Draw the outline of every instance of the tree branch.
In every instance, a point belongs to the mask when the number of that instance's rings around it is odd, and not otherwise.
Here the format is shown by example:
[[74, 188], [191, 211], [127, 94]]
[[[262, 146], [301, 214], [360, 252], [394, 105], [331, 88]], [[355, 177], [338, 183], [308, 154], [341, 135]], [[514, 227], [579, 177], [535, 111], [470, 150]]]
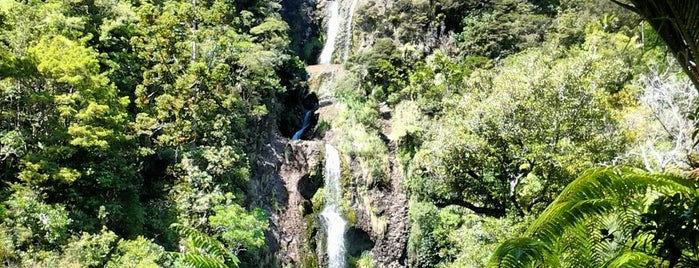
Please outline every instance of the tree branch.
[[639, 10], [634, 6], [624, 3], [620, 2], [616, 0], [609, 0], [616, 4], [635, 13], [639, 14]]
[[455, 205], [467, 208], [478, 214], [482, 214], [488, 216], [497, 217], [501, 217], [505, 216], [506, 212], [505, 207], [497, 203], [495, 207], [483, 207], [477, 206], [460, 198], [453, 198], [448, 200], [437, 200], [433, 203], [439, 208], [443, 208], [451, 205]]

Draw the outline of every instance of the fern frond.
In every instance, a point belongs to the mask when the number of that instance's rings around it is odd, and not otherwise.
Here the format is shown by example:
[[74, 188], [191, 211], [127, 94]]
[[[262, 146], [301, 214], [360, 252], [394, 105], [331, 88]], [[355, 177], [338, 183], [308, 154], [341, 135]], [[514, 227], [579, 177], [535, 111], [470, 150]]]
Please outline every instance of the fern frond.
[[195, 267], [200, 268], [229, 268], [225, 263], [218, 259], [209, 257], [203, 255], [191, 253], [169, 252], [170, 255], [175, 259], [180, 259], [189, 264]]
[[[585, 227], [600, 225], [602, 220], [611, 217], [622, 222], [614, 225], [620, 229], [617, 235], [628, 238], [639, 223], [636, 216], [647, 205], [643, 202], [649, 194], [679, 194], [697, 198], [697, 191], [693, 182], [672, 174], [653, 174], [627, 167], [592, 168], [568, 185], [537, 219], [532, 222], [525, 233], [526, 237], [510, 240], [503, 243], [491, 258], [490, 265], [497, 267], [524, 267], [539, 263], [550, 265], [551, 261], [558, 263], [562, 260], [550, 250], [559, 247], [563, 239], [582, 247], [579, 253], [589, 262], [600, 265], [611, 255], [595, 253], [619, 249], [610, 241], [586, 241], [583, 232], [591, 232]], [[612, 264], [621, 267], [633, 261], [643, 261], [641, 254], [617, 256]], [[586, 260], [564, 258], [568, 265], [575, 265], [575, 262]], [[564, 246], [562, 255], [571, 254]]]
[[237, 257], [233, 254], [231, 254], [221, 242], [213, 238], [208, 235], [193, 228], [176, 223], [173, 223], [170, 227], [174, 230], [181, 236], [186, 238], [190, 241], [197, 251], [201, 250], [208, 255], [212, 256], [213, 258], [219, 260], [224, 264], [228, 259], [236, 266], [238, 265], [239, 261]]
[[534, 236], [549, 244], [559, 238], [565, 230], [587, 219], [605, 214], [631, 203], [636, 202], [639, 197], [644, 195], [650, 190], [665, 194], [676, 193], [687, 195], [696, 195], [693, 183], [676, 175], [666, 174], [650, 174], [637, 169], [622, 167], [614, 167], [610, 168], [601, 168], [588, 170], [565, 188], [559, 196], [549, 206], [530, 226], [525, 234], [529, 236]]
[[603, 267], [612, 268], [626, 268], [647, 267], [654, 262], [654, 258], [642, 252], [632, 251], [624, 251], [619, 254], [607, 262]]
[[556, 257], [544, 243], [533, 239], [524, 237], [525, 238], [515, 238], [506, 241], [497, 248], [490, 260], [489, 266], [502, 268], [509, 267], [532, 267], [538, 264], [544, 264], [553, 267], [558, 267], [558, 262]]

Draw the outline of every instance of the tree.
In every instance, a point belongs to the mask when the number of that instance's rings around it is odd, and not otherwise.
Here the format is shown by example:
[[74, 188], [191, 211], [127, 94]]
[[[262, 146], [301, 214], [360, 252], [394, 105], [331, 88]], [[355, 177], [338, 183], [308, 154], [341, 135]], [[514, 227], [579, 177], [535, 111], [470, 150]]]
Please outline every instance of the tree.
[[[607, 53], [623, 50], [633, 39], [620, 35], [610, 36], [603, 33], [589, 35], [585, 49], [568, 51], [567, 57], [546, 53], [555, 49], [532, 49], [511, 57], [500, 67], [487, 73], [483, 71], [473, 73], [461, 97], [443, 100], [443, 109], [448, 112], [427, 129], [431, 130], [412, 162], [408, 184], [410, 191], [421, 199], [431, 201], [440, 207], [459, 205], [485, 215], [502, 217], [509, 211], [522, 215], [536, 212], [570, 181], [573, 175], [596, 164], [610, 162], [623, 152], [627, 140], [619, 123], [614, 99], [624, 91], [623, 84], [631, 77], [634, 55], [629, 61], [606, 57]], [[602, 47], [612, 47], [608, 51]]]
[[639, 99], [641, 106], [631, 109], [627, 116], [632, 129], [642, 130], [637, 133], [638, 145], [633, 147], [631, 154], [638, 155], [645, 169], [649, 171], [664, 171], [670, 169], [686, 169], [691, 166], [687, 162], [687, 156], [694, 151], [694, 143], [692, 136], [694, 125], [687, 115], [691, 113], [691, 107], [695, 102], [698, 94], [687, 77], [683, 75], [673, 75], [671, 70], [661, 73], [652, 67], [648, 73], [643, 75], [640, 82], [643, 92]]
[[531, 1], [513, 0], [500, 0], [491, 2], [488, 8], [470, 12], [463, 17], [462, 30], [457, 36], [462, 55], [473, 56], [483, 56], [491, 58], [504, 57], [534, 46], [542, 41], [546, 30], [551, 23], [551, 19], [541, 12]]
[[0, 218], [0, 234], [2, 238], [0, 246], [0, 261], [8, 263], [20, 263], [24, 260], [33, 260], [42, 257], [44, 252], [58, 251], [69, 238], [68, 227], [72, 222], [64, 206], [47, 204], [42, 195], [27, 187], [15, 186], [12, 195], [3, 204], [6, 208]]

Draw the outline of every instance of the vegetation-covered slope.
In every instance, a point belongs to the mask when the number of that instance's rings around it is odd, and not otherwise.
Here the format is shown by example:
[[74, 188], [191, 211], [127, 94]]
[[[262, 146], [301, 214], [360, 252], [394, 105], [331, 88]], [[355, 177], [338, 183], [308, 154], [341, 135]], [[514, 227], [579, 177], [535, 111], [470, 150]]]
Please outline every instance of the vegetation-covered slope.
[[[393, 144], [407, 179], [405, 183], [411, 197], [408, 265], [415, 267], [484, 267], [495, 246], [509, 237], [518, 236], [558, 195], [564, 188], [587, 169], [600, 166], [627, 165], [654, 171], [680, 172], [690, 168], [691, 160], [686, 157], [693, 152], [691, 113], [696, 92], [679, 64], [667, 56], [674, 50], [663, 45], [664, 37], [640, 17], [614, 2], [586, 1], [394, 1], [390, 3], [367, 3], [358, 9], [357, 40], [364, 45], [346, 66], [350, 71], [338, 86], [339, 96], [348, 105], [343, 117], [333, 126], [348, 132], [349, 151], [356, 152], [358, 159], [374, 170], [373, 176], [383, 179], [381, 166], [388, 148]], [[591, 253], [596, 259], [586, 259], [582, 253], [569, 249], [570, 258], [580, 260], [563, 266], [595, 267], [609, 260]], [[392, 108], [390, 124], [377, 123], [383, 104]], [[596, 237], [609, 228], [584, 231]], [[622, 244], [630, 238], [617, 235], [613, 243]], [[391, 140], [385, 147], [379, 140], [383, 135]], [[613, 219], [605, 218], [607, 224], [619, 224]], [[668, 256], [655, 255], [659, 263]], [[642, 214], [650, 207], [639, 207]]]
[[[263, 116], [277, 117], [284, 108], [279, 102], [301, 94], [302, 65], [296, 57], [287, 53], [287, 26], [278, 15], [279, 3], [266, 1], [21, 1], [0, 1], [2, 61], [0, 100], [0, 199], [0, 259], [4, 265], [59, 267], [74, 266], [100, 266], [171, 265], [202, 262], [219, 265], [256, 264], [256, 251], [265, 245], [263, 233], [268, 227], [266, 217], [260, 210], [243, 208], [250, 165], [247, 157]], [[175, 255], [164, 255], [164, 251], [180, 251]]]
[[[540, 266], [597, 267], [627, 264], [688, 267], [697, 265], [696, 183], [683, 177], [699, 164], [695, 159], [696, 79], [696, 4], [678, 8], [679, 1], [461, 0], [359, 1], [351, 36], [354, 50], [333, 85], [336, 115], [316, 127], [333, 129], [341, 151], [362, 171], [360, 179], [350, 182], [357, 192], [401, 186], [410, 199], [408, 211], [409, 236], [404, 265], [412, 267], [475, 267], [531, 264]], [[79, 0], [22, 1], [0, 0], [0, 261], [4, 266], [83, 267], [183, 266], [188, 267], [256, 267], [276, 264], [265, 251], [268, 212], [245, 205], [266, 197], [247, 188], [259, 149], [261, 133], [290, 135], [299, 127], [306, 76], [301, 59], [312, 64], [319, 51], [318, 20], [308, 1], [218, 0], [125, 1]], [[366, 254], [352, 266], [382, 266]]]

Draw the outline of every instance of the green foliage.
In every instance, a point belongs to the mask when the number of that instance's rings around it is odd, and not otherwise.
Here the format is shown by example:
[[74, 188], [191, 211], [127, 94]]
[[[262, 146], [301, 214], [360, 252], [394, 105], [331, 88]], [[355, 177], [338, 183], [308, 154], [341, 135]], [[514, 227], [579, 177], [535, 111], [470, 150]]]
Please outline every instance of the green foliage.
[[680, 65], [693, 82], [695, 87], [699, 90], [699, 70], [695, 64], [691, 64], [688, 62], [695, 62], [699, 57], [699, 29], [696, 18], [699, 14], [699, 9], [696, 2], [681, 2], [662, 0], [631, 0], [627, 1], [612, 1], [642, 16], [656, 31], [677, 59]]
[[[239, 194], [241, 204], [250, 174], [248, 155], [253, 148], [244, 146], [259, 137], [248, 134], [256, 133], [264, 116], [281, 112], [278, 100], [287, 89], [299, 92], [303, 67], [298, 58], [288, 55], [287, 25], [278, 17], [279, 3], [267, 1], [147, 1], [137, 3], [98, 0], [94, 1], [0, 1], [0, 107], [0, 181], [0, 200], [5, 204], [0, 215], [0, 256], [6, 265], [87, 266], [162, 266], [162, 249], [142, 236], [149, 237], [169, 249], [175, 247], [175, 234], [166, 228], [174, 222], [203, 231], [211, 231], [210, 218], [221, 231], [215, 235], [234, 241], [223, 234], [237, 234], [238, 228], [257, 229], [253, 237], [241, 240], [249, 249], [263, 247], [262, 233], [269, 227], [258, 210], [244, 222], [228, 222], [210, 215], [242, 213], [246, 210], [232, 203], [232, 193]], [[71, 240], [68, 234], [82, 234]]]
[[464, 55], [477, 55], [493, 58], [505, 56], [534, 46], [543, 40], [546, 29], [551, 19], [543, 14], [538, 14], [536, 6], [527, 1], [513, 0], [494, 1], [489, 9], [474, 12], [464, 17], [463, 26], [463, 31], [457, 36]]
[[164, 252], [163, 248], [142, 237], [139, 237], [134, 240], [120, 240], [117, 244], [115, 252], [116, 256], [111, 258], [105, 267], [138, 267], [145, 268], [158, 267], [164, 257]]
[[337, 79], [335, 83], [338, 87], [337, 92], [338, 98], [347, 105], [346, 109], [333, 120], [332, 125], [334, 129], [342, 130], [343, 136], [343, 141], [340, 145], [340, 150], [348, 153], [353, 157], [357, 157], [360, 161], [362, 168], [362, 173], [357, 181], [352, 183], [366, 188], [381, 187], [388, 185], [389, 165], [388, 148], [384, 142], [379, 136], [379, 117], [378, 104], [375, 99], [368, 98], [361, 93], [357, 88], [359, 84], [357, 74], [353, 73], [348, 73]]
[[325, 189], [323, 188], [319, 188], [316, 192], [311, 199], [311, 202], [313, 206], [313, 213], [318, 214], [322, 212], [323, 208], [325, 205]]
[[195, 267], [238, 267], [239, 259], [230, 251], [225, 247], [223, 243], [193, 228], [178, 224], [174, 224], [170, 226], [184, 239], [181, 243], [184, 248], [184, 252], [170, 252], [176, 258]]
[[[696, 199], [694, 183], [677, 176], [666, 174], [650, 174], [629, 168], [620, 167], [590, 169], [570, 184], [528, 228], [524, 238], [503, 242], [491, 259], [491, 266], [506, 267], [526, 267], [537, 264], [556, 267], [558, 262], [571, 264], [578, 260], [584, 244], [590, 242], [589, 229], [579, 227], [590, 224], [607, 215], [621, 215], [645, 210], [648, 200], [659, 194], [680, 194]], [[606, 236], [596, 243], [604, 243], [607, 238], [622, 244], [632, 245], [643, 243], [644, 237], [640, 236], [638, 242], [629, 234], [638, 226], [642, 226], [632, 218], [618, 218], [615, 222], [621, 223], [616, 230], [606, 229], [593, 230]], [[617, 266], [626, 261], [640, 261], [644, 263], [649, 259], [636, 254], [628, 255], [624, 246], [611, 250], [618, 255], [612, 258], [595, 261], [583, 265], [604, 265]], [[638, 249], [631, 245], [630, 250]], [[565, 251], [560, 251], [565, 244]]]
[[[12, 194], [5, 203], [6, 208], [0, 224], [0, 231], [7, 240], [6, 243], [10, 242], [11, 247], [5, 247], [5, 256], [6, 260], [12, 260], [16, 258], [33, 257], [38, 253], [42, 251], [50, 251], [59, 249], [68, 239], [68, 228], [72, 221], [68, 216], [65, 206], [48, 204], [44, 201], [44, 197], [35, 191], [26, 187], [18, 186], [14, 186]], [[22, 256], [25, 254], [29, 256]]]
[[84, 233], [80, 235], [79, 239], [75, 239], [69, 243], [63, 248], [63, 252], [59, 260], [55, 260], [53, 264], [51, 260], [47, 261], [47, 266], [74, 267], [104, 267], [109, 260], [111, 256], [113, 248], [116, 246], [118, 238], [113, 232], [103, 229], [101, 233], [92, 235], [88, 233]]
[[697, 225], [699, 222], [699, 198], [696, 197], [696, 193], [689, 195], [681, 193], [676, 193], [672, 195], [666, 195], [659, 197], [653, 201], [648, 208], [647, 212], [641, 215], [641, 225], [634, 231], [644, 234], [650, 235], [652, 238], [649, 243], [643, 245], [644, 249], [650, 251], [649, 253], [668, 261], [670, 267], [678, 265], [683, 267], [687, 267], [699, 265], [699, 252], [697, 252], [699, 240], [699, 228]]
[[376, 267], [376, 265], [370, 253], [366, 251], [363, 251], [361, 255], [355, 262], [355, 267], [358, 268], [372, 268]]
[[493, 254], [493, 256], [503, 256], [497, 259], [497, 262], [491, 262], [491, 266], [498, 267], [510, 267], [521, 264], [525, 265], [532, 263], [543, 263], [545, 259], [548, 261], [550, 266], [555, 267], [559, 266], [560, 264], [555, 256], [551, 256], [552, 254], [548, 248], [541, 242], [531, 238], [524, 237], [522, 238], [517, 238], [508, 240], [499, 247], [497, 249]]
[[214, 207], [214, 215], [209, 217], [210, 225], [224, 243], [238, 252], [244, 249], [251, 250], [262, 247], [265, 242], [264, 231], [268, 230], [267, 217], [263, 211], [256, 209], [248, 213], [241, 207], [236, 204], [232, 203], [221, 206]]
[[437, 208], [430, 204], [419, 202], [411, 202], [408, 216], [410, 223], [410, 234], [408, 246], [408, 252], [411, 257], [409, 260], [411, 266], [418, 267], [434, 267], [442, 261], [448, 262], [454, 259], [453, 252], [449, 252], [448, 249], [453, 248], [453, 242], [446, 238], [448, 232], [448, 228], [442, 228], [443, 221]]
[[[538, 204], [553, 199], [554, 194], [568, 183], [572, 175], [595, 164], [610, 161], [623, 152], [626, 140], [618, 121], [618, 111], [614, 110], [612, 93], [618, 92], [627, 78], [631, 62], [612, 60], [601, 56], [602, 51], [596, 50], [603, 44], [614, 44], [612, 52], [633, 41], [627, 37], [592, 34], [586, 50], [572, 50], [565, 56], [547, 53], [552, 49], [532, 49], [508, 58], [503, 65], [489, 71], [473, 72], [461, 96], [444, 100], [441, 105], [448, 111], [435, 122], [411, 164], [408, 187], [416, 196], [433, 202], [439, 206], [459, 205], [487, 215], [504, 216], [508, 210], [520, 214], [536, 213]], [[616, 72], [608, 71], [610, 66], [616, 66]]]

